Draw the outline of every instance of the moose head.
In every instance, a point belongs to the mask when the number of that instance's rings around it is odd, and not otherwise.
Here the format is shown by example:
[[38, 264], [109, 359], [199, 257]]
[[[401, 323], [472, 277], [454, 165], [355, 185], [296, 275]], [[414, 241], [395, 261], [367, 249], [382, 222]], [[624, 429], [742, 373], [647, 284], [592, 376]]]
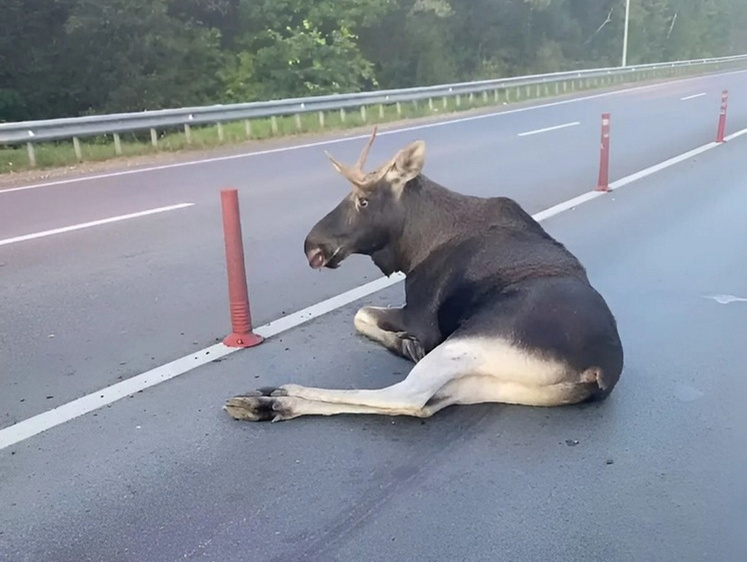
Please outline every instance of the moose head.
[[386, 163], [373, 172], [365, 172], [363, 168], [378, 131], [376, 127], [354, 166], [348, 166], [340, 162], [327, 152], [333, 167], [351, 183], [353, 189], [340, 203], [314, 226], [305, 239], [304, 248], [310, 266], [315, 269], [327, 268], [336, 269], [344, 259], [353, 254], [370, 255], [376, 264], [388, 275], [396, 269], [391, 263], [391, 246], [401, 235], [405, 227], [407, 212], [402, 202], [402, 196], [408, 182], [418, 177], [424, 165], [425, 145], [424, 141], [415, 141], [402, 149]]

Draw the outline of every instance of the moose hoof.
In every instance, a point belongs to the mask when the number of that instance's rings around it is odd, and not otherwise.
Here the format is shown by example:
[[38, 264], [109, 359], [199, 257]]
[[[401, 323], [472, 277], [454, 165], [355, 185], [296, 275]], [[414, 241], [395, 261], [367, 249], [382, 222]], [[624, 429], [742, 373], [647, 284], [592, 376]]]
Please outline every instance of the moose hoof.
[[421, 344], [412, 336], [403, 332], [398, 334], [402, 345], [402, 352], [404, 356], [410, 358], [413, 362], [418, 363], [426, 354]]
[[279, 421], [291, 418], [290, 404], [286, 404], [287, 399], [284, 399], [283, 394], [274, 394], [285, 392], [277, 389], [264, 388], [244, 395], [236, 396], [227, 400], [223, 408], [233, 419], [241, 421]]
[[262, 387], [249, 394], [251, 396], [270, 396], [274, 397], [281, 396], [285, 396], [288, 394], [282, 388], [272, 387]]

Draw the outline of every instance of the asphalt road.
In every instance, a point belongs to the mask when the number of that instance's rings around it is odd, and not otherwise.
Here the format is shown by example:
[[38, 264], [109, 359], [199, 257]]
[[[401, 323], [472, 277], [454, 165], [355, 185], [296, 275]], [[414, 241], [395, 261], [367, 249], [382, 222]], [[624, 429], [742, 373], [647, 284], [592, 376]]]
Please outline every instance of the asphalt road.
[[[0, 559], [16, 561], [302, 560], [744, 560], [747, 556], [747, 428], [744, 332], [747, 303], [720, 304], [707, 295], [747, 295], [744, 265], [747, 137], [742, 138], [547, 221], [546, 228], [578, 254], [617, 315], [626, 348], [626, 371], [612, 398], [601, 406], [550, 410], [497, 406], [452, 408], [427, 421], [368, 417], [308, 418], [275, 425], [234, 424], [219, 408], [225, 397], [258, 385], [298, 381], [325, 386], [383, 386], [405, 375], [410, 366], [352, 334], [352, 305], [272, 340], [76, 420], [0, 452]], [[213, 342], [227, 327], [218, 188], [232, 184], [242, 192], [254, 314], [260, 324], [378, 276], [364, 259], [352, 259], [336, 272], [310, 273], [301, 249], [304, 233], [347, 189], [322, 156], [323, 147], [350, 161], [361, 147], [359, 141], [0, 195], [0, 239], [180, 202], [196, 203], [188, 209], [0, 247], [3, 393], [4, 426]], [[427, 175], [467, 193], [513, 195], [532, 213], [589, 190], [595, 182], [600, 112], [613, 112], [613, 180], [712, 140], [721, 88], [731, 89], [730, 123], [733, 130], [747, 125], [747, 74], [731, 74], [380, 137], [370, 161], [379, 162], [414, 137], [428, 141]], [[400, 302], [400, 285], [365, 300], [369, 302]], [[519, 133], [577, 121], [579, 126], [523, 137]], [[679, 98], [702, 92], [708, 95], [684, 101]]]

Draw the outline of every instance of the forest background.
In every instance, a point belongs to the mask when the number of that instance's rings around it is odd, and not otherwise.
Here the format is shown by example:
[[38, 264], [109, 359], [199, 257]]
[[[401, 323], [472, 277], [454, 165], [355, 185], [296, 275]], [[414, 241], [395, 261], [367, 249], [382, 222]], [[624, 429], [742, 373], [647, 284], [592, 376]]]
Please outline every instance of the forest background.
[[[252, 101], [387, 88], [397, 88], [595, 67], [617, 66], [621, 64], [625, 0], [0, 0], [0, 122], [219, 103]], [[655, 62], [747, 53], [747, 0], [631, 0], [628, 64]]]

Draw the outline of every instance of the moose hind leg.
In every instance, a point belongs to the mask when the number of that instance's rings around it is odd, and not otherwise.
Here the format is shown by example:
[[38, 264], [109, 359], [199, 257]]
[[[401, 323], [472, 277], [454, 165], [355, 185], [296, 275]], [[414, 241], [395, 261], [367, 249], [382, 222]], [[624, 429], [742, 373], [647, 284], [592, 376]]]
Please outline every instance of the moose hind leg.
[[422, 346], [413, 335], [407, 332], [403, 321], [401, 308], [391, 308], [367, 306], [359, 309], [354, 318], [354, 326], [359, 333], [376, 342], [398, 355], [417, 363], [426, 355]]

